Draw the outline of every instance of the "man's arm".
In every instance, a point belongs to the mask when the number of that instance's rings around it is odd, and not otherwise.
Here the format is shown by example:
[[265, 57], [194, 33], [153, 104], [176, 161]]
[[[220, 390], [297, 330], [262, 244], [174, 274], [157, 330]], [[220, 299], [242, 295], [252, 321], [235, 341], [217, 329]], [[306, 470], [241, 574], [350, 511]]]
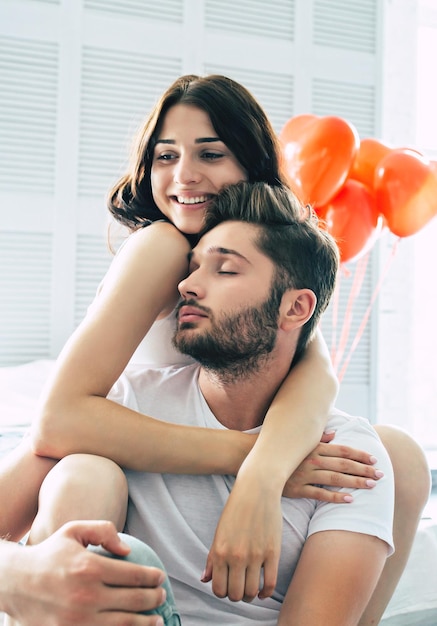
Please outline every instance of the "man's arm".
[[374, 536], [347, 531], [323, 531], [311, 535], [306, 541], [280, 613], [277, 626], [353, 626], [358, 624], [380, 576], [388, 554], [388, 545], [382, 540]]
[[[53, 626], [115, 626], [126, 621], [127, 615], [156, 608], [165, 600], [164, 591], [161, 585], [164, 580], [164, 574], [161, 570], [99, 555], [85, 549], [87, 545], [103, 545], [108, 551], [120, 556], [128, 555], [129, 547], [120, 541], [114, 526], [110, 522], [73, 522], [64, 526], [47, 540], [35, 546], [24, 546], [4, 541], [0, 541], [0, 610], [6, 612], [22, 626], [49, 623]], [[157, 615], [135, 615], [130, 623], [140, 626], [155, 626], [159, 624]]]

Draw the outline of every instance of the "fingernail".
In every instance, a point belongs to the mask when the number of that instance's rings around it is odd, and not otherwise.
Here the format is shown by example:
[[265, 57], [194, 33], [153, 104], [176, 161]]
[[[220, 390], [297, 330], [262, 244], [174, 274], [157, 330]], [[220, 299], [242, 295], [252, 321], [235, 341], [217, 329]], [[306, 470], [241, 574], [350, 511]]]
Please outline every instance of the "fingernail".
[[369, 458], [371, 464], [373, 464], [377, 463], [377, 461], [376, 457], [372, 456], [370, 456], [370, 460]]
[[205, 582], [206, 574], [206, 570], [204, 570], [201, 575], [201, 579], [200, 577], [201, 582]]
[[353, 502], [353, 497], [350, 495], [345, 495], [343, 499], [345, 502], [349, 503]]
[[335, 429], [331, 429], [333, 428], [324, 430], [324, 434], [335, 434]]
[[367, 479], [369, 480], [366, 480], [366, 485], [370, 488], [374, 487], [377, 484], [375, 480], [371, 479]]
[[376, 470], [375, 473], [375, 477], [380, 478], [381, 478], [385, 475], [384, 474], [381, 470]]
[[157, 619], [155, 623], [156, 626], [164, 626], [164, 622], [162, 617], [161, 617], [157, 618]]

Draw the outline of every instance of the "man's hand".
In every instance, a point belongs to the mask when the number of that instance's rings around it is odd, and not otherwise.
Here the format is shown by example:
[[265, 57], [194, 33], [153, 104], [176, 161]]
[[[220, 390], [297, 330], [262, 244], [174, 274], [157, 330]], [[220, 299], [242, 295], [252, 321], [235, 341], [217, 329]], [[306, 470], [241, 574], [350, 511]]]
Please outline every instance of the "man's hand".
[[277, 496], [268, 484], [264, 488], [259, 480], [251, 488], [247, 474], [244, 482], [237, 479], [220, 518], [208, 557], [206, 567], [202, 577], [203, 583], [212, 580], [212, 588], [215, 595], [222, 598], [227, 596], [231, 601], [252, 601], [257, 595], [261, 598], [269, 597], [275, 588], [281, 547], [282, 529], [282, 514], [280, 498], [280, 491]]
[[312, 451], [296, 469], [287, 482], [284, 489], [283, 496], [291, 498], [308, 498], [335, 503], [346, 503], [354, 501], [352, 496], [348, 493], [330, 489], [325, 487], [356, 489], [372, 489], [384, 474], [375, 467], [376, 459], [367, 453], [347, 446], [328, 443], [334, 438], [334, 434], [328, 434], [323, 436], [321, 443]]
[[96, 554], [86, 549], [87, 544], [100, 545], [115, 555], [126, 556], [131, 549], [121, 541], [113, 525], [109, 522], [79, 522], [67, 523], [49, 538], [38, 545], [21, 547], [17, 546], [13, 554], [9, 553], [5, 610], [23, 626], [86, 626], [114, 626], [124, 623], [141, 626], [156, 626], [163, 623], [157, 615], [139, 615], [138, 612], [154, 609], [165, 601], [165, 590], [160, 586], [164, 580], [164, 573], [156, 568], [146, 567]]

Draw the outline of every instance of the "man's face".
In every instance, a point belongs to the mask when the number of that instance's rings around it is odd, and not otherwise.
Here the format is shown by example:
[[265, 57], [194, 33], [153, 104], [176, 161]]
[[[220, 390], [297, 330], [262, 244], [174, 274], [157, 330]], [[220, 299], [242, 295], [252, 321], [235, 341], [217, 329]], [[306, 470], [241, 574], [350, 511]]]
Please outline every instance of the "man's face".
[[230, 221], [219, 225], [204, 235], [192, 252], [190, 263], [190, 275], [180, 283], [179, 289], [183, 299], [178, 308], [178, 323], [173, 342], [180, 351], [191, 355], [207, 368], [218, 371], [231, 370], [234, 377], [254, 370], [262, 358], [270, 354], [275, 344], [278, 328], [278, 301], [271, 293], [271, 286], [274, 273], [274, 266], [271, 260], [261, 253], [253, 242], [258, 232], [256, 225], [240, 222]]

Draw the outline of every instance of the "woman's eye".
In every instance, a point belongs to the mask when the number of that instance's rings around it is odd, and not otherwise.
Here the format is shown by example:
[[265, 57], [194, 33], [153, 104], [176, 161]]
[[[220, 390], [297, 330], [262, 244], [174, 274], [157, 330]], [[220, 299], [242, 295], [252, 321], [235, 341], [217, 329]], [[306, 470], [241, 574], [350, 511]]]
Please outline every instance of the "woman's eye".
[[222, 275], [235, 275], [238, 273], [234, 271], [219, 270], [218, 273]]
[[211, 160], [211, 161], [220, 159], [221, 158], [225, 155], [221, 154], [223, 153], [206, 152], [202, 154], [202, 158], [206, 160]]
[[176, 155], [169, 153], [165, 153], [158, 155], [155, 160], [166, 161], [172, 160], [176, 158]]

